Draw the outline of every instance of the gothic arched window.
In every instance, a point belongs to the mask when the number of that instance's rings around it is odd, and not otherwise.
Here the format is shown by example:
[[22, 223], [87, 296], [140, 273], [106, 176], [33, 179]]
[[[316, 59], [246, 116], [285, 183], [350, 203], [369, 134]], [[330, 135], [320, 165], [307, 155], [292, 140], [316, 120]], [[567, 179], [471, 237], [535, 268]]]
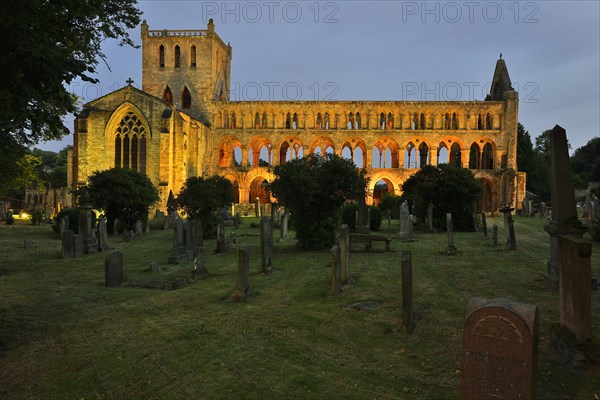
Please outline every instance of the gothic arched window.
[[138, 172], [146, 173], [146, 129], [144, 125], [137, 115], [130, 111], [121, 120], [116, 130], [115, 141], [115, 167], [120, 168], [130, 168]]

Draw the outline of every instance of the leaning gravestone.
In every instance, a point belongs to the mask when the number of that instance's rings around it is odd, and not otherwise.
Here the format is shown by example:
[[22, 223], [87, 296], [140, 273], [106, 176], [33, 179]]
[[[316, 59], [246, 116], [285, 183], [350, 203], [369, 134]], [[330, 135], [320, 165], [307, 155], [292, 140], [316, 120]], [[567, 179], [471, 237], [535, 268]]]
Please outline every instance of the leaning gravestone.
[[106, 286], [111, 287], [119, 286], [123, 281], [123, 257], [121, 252], [117, 250], [110, 253], [106, 256], [105, 261], [105, 282]]
[[446, 215], [447, 235], [448, 245], [446, 251], [446, 255], [456, 255], [458, 252], [457, 248], [456, 248], [454, 243], [453, 228], [452, 217], [451, 213], [447, 213]]
[[520, 303], [507, 299], [493, 299], [471, 298], [468, 305], [464, 324], [461, 393], [461, 399], [466, 400], [495, 399], [535, 399], [535, 386], [534, 381], [537, 362], [538, 332], [539, 319], [537, 306], [529, 304]]
[[232, 298], [238, 300], [245, 300], [250, 295], [249, 280], [249, 251], [245, 245], [240, 247], [238, 254], [238, 264], [236, 286], [232, 294]]
[[410, 251], [403, 251], [402, 254], [401, 268], [402, 288], [402, 326], [403, 332], [411, 333], [414, 329], [414, 322], [412, 316], [413, 291], [412, 278], [412, 260]]
[[410, 223], [409, 219], [410, 216], [408, 204], [405, 200], [400, 207], [400, 221], [399, 219], [400, 226], [399, 239], [403, 241], [409, 241], [410, 239], [409, 227]]
[[261, 272], [264, 274], [268, 274], [272, 272], [273, 268], [272, 256], [273, 250], [273, 243], [271, 223], [271, 219], [267, 217], [262, 217], [260, 225], [261, 243]]

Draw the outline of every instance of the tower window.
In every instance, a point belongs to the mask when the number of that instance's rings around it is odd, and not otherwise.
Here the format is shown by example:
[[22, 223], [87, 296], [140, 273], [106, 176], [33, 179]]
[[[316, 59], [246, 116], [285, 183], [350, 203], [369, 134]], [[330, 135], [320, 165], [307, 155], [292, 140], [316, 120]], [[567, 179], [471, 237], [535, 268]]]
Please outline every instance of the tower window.
[[160, 68], [164, 68], [165, 64], [165, 53], [164, 46], [162, 45], [160, 45], [159, 50], [159, 64]]
[[175, 46], [175, 66], [176, 68], [180, 67], [181, 59], [181, 55], [180, 48], [177, 44], [177, 46]]
[[190, 57], [191, 61], [190, 66], [192, 67], [196, 67], [196, 46], [194, 45], [192, 45], [190, 51]]
[[191, 100], [191, 95], [186, 85], [184, 88], [181, 96], [182, 108], [185, 109], [191, 108], [192, 98]]

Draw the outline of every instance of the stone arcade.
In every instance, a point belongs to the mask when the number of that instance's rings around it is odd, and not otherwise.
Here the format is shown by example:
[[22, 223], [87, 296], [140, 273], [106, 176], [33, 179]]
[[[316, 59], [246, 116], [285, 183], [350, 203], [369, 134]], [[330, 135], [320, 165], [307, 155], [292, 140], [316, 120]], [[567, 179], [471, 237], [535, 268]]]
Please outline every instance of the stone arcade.
[[256, 199], [263, 205], [272, 200], [264, 187], [275, 178], [271, 167], [308, 154], [332, 152], [354, 160], [358, 167], [366, 167], [370, 194], [365, 200], [367, 204], [377, 204], [385, 193], [400, 195], [402, 183], [422, 166], [447, 162], [469, 168], [484, 185], [484, 197], [480, 204], [481, 211], [491, 212], [505, 205], [517, 207], [525, 197], [525, 173], [517, 172], [516, 157], [518, 110], [518, 94], [512, 87], [505, 61], [501, 58], [497, 61], [488, 101], [230, 101], [230, 74], [233, 48], [218, 36], [212, 19], [205, 30], [150, 30], [145, 20], [141, 26], [142, 48], [142, 90], [133, 87], [131, 79], [125, 87], [85, 104], [75, 121], [72, 165], [69, 171], [69, 187], [76, 188], [85, 184], [92, 172], [114, 167], [131, 168], [146, 174], [159, 190], [160, 198], [157, 209], [166, 210], [170, 191], [177, 194], [188, 177], [218, 174], [233, 182], [237, 203], [253, 204]]

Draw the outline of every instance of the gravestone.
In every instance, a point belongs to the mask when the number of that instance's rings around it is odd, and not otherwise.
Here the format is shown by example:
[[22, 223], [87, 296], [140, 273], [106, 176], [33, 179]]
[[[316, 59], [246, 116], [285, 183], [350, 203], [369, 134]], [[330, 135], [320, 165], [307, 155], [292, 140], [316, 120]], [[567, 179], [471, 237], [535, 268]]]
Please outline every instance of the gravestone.
[[191, 223], [191, 233], [192, 247], [195, 249], [199, 247], [203, 247], [203, 238], [202, 221], [200, 220], [192, 220]]
[[265, 204], [260, 204], [260, 213], [259, 217], [262, 218], [264, 216], [266, 216], [266, 209]]
[[568, 235], [558, 235], [560, 249], [559, 256], [559, 310], [560, 324], [566, 327], [573, 332], [578, 340], [584, 342], [592, 338], [591, 287], [590, 283], [591, 275], [591, 260], [592, 248], [591, 243]]
[[64, 218], [61, 218], [58, 225], [58, 229], [59, 233], [61, 236], [62, 238], [62, 235], [65, 231], [67, 229]]
[[273, 237], [273, 230], [275, 226], [279, 221], [277, 218], [278, 211], [278, 207], [274, 204], [271, 204], [271, 218], [270, 216], [271, 237]]
[[543, 228], [550, 236], [551, 257], [547, 264], [547, 273], [545, 277], [546, 284], [549, 289], [558, 290], [559, 284], [559, 275], [558, 266], [560, 255], [560, 249], [558, 235], [568, 235], [577, 238], [581, 238], [587, 229], [578, 219], [574, 191], [572, 181], [571, 166], [566, 131], [557, 124], [550, 133], [551, 183], [552, 217], [550, 223]]
[[412, 259], [410, 251], [402, 251], [401, 269], [402, 289], [402, 328], [403, 332], [413, 333], [414, 328], [414, 322], [412, 316], [413, 289], [412, 282]]
[[528, 204], [528, 217], [532, 217], [535, 216], [535, 211], [533, 205], [533, 200], [527, 200]]
[[108, 234], [107, 233], [107, 221], [106, 217], [103, 215], [99, 217], [98, 224], [98, 250], [100, 251], [104, 251], [106, 250], [108, 246], [107, 241]]
[[430, 203], [428, 206], [427, 214], [428, 212], [427, 219], [427, 229], [429, 233], [433, 233], [434, 232], [433, 223], [433, 205]]
[[62, 250], [62, 258], [75, 258], [75, 246], [74, 231], [67, 229], [61, 234]]
[[257, 218], [260, 217], [260, 199], [257, 197], [255, 200], [255, 215]]
[[414, 242], [414, 218], [413, 214], [409, 214], [408, 225], [408, 241], [412, 242], [413, 240]]
[[187, 260], [187, 257], [184, 246], [183, 231], [183, 221], [175, 214], [173, 218], [173, 242], [172, 247], [171, 254], [168, 259], [168, 264], [178, 264], [183, 261]]
[[142, 221], [138, 220], [137, 219], [134, 225], [134, 237], [141, 237], [143, 234], [143, 225]]
[[74, 245], [75, 257], [81, 257], [85, 254], [84, 249], [84, 240], [83, 236], [79, 234], [75, 234], [74, 237]]
[[209, 275], [205, 265], [204, 254], [204, 247], [195, 247], [194, 269], [192, 271], [192, 276], [196, 279], [206, 279]]
[[365, 197], [361, 195], [358, 200], [358, 206], [357, 215], [356, 228], [355, 229], [356, 233], [367, 234], [370, 232], [369, 221], [369, 211], [365, 201]]
[[150, 272], [155, 273], [159, 272], [159, 263], [156, 261], [152, 261], [150, 264]]
[[238, 264], [236, 286], [232, 294], [232, 298], [239, 300], [245, 300], [250, 295], [249, 280], [249, 251], [244, 244], [239, 248], [238, 255]]
[[546, 206], [545, 202], [541, 202], [540, 205], [540, 216], [541, 218], [545, 218], [546, 216]]
[[506, 206], [498, 210], [503, 213], [506, 242], [506, 250], [517, 250], [516, 239], [514, 229], [514, 221], [512, 217], [512, 211], [515, 209], [508, 206]]
[[261, 242], [261, 272], [265, 274], [271, 273], [273, 269], [272, 255], [273, 251], [273, 242], [271, 224], [271, 219], [267, 217], [262, 217], [260, 226]]
[[488, 235], [487, 224], [486, 216], [485, 212], [482, 212], [481, 214], [482, 228], [483, 234], [486, 239], [487, 239]]
[[408, 204], [405, 200], [400, 207], [399, 219], [400, 226], [399, 239], [403, 241], [409, 241], [410, 239], [409, 227], [410, 223], [410, 216]]
[[192, 228], [190, 220], [185, 219], [182, 223], [182, 231], [183, 247], [185, 255], [185, 259], [189, 261], [189, 260], [193, 260], [194, 256], [194, 251], [195, 251], [192, 234]]
[[109, 287], [115, 287], [120, 285], [123, 281], [123, 257], [121, 252], [119, 250], [108, 253], [105, 259], [105, 285]]
[[282, 215], [281, 219], [280, 234], [281, 239], [283, 239], [287, 238], [288, 232], [288, 228], [289, 216], [287, 211], [285, 211]]
[[118, 218], [115, 218], [113, 222], [113, 235], [117, 235], [119, 234], [120, 222]]
[[228, 251], [229, 251], [229, 243], [225, 233], [225, 229], [223, 221], [221, 220], [219, 224], [217, 226], [217, 244], [216, 253], [224, 253]]
[[83, 245], [82, 248], [83, 254], [88, 254], [96, 252], [98, 248], [96, 240], [92, 233], [92, 222], [91, 218], [92, 208], [89, 202], [89, 192], [84, 188], [79, 198], [79, 204], [78, 208], [79, 212], [78, 233], [81, 237]]
[[446, 215], [447, 235], [448, 245], [446, 251], [446, 255], [455, 255], [457, 254], [458, 250], [455, 246], [454, 242], [453, 229], [452, 217], [451, 213], [447, 213]]
[[537, 363], [538, 331], [539, 319], [537, 306], [529, 304], [520, 303], [507, 299], [493, 299], [471, 298], [468, 305], [464, 323], [461, 392], [461, 399], [466, 400], [495, 399], [535, 399], [535, 375]]
[[331, 267], [330, 289], [332, 296], [339, 296], [341, 289], [340, 277], [341, 263], [341, 254], [340, 249], [338, 245], [334, 245], [331, 249], [331, 260], [332, 258]]
[[340, 285], [346, 285], [350, 283], [351, 279], [349, 275], [350, 243], [350, 233], [349, 226], [343, 223], [340, 228], [339, 234], [338, 245], [340, 253], [340, 270], [339, 274], [340, 280]]
[[492, 242], [494, 246], [497, 246], [498, 240], [498, 225], [494, 224], [493, 227], [493, 229]]

